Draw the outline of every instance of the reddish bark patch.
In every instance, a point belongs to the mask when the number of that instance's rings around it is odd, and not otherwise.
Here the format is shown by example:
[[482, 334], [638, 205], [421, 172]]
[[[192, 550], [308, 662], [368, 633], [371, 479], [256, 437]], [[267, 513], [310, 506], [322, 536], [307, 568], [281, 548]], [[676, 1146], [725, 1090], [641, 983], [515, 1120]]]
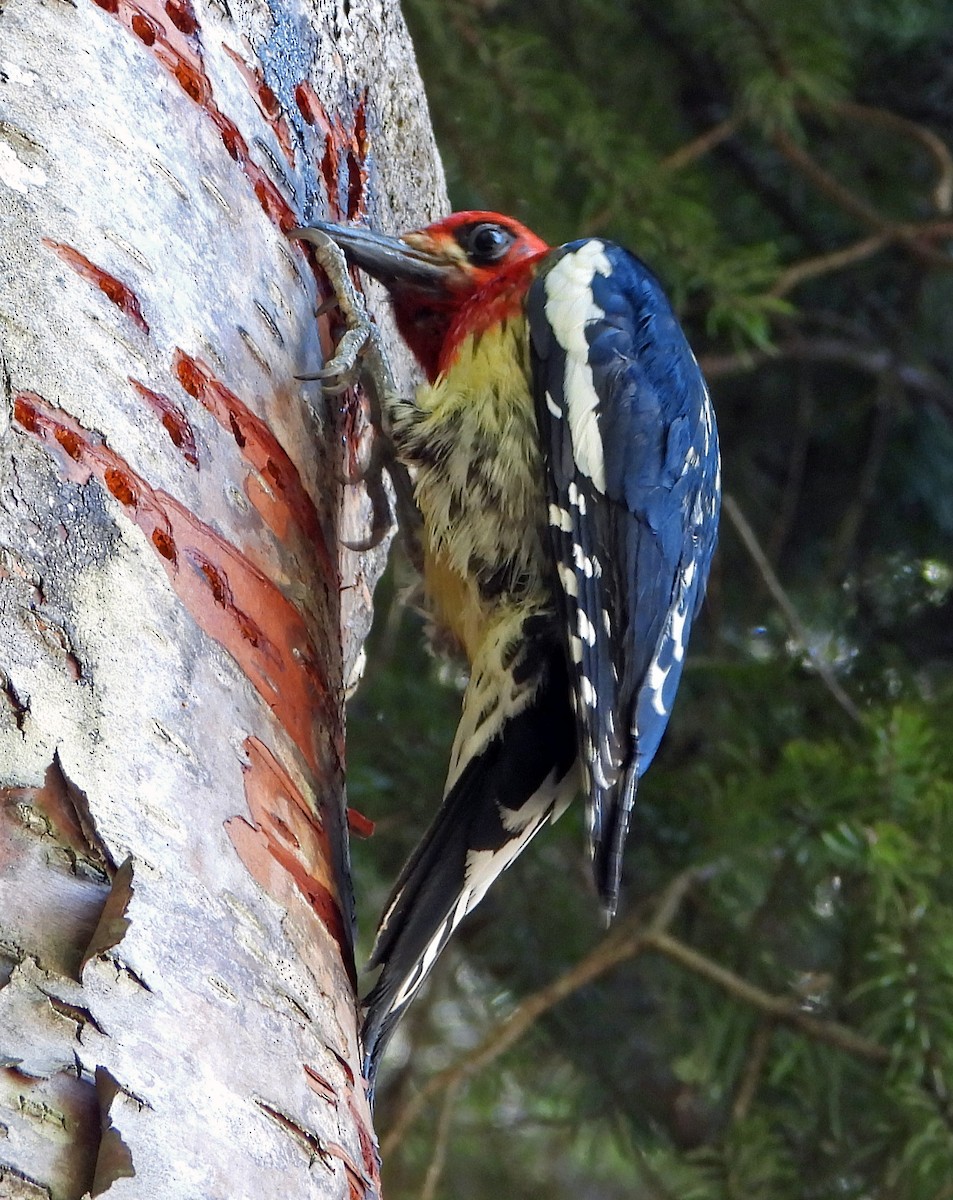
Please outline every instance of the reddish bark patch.
[[98, 267], [84, 255], [70, 246], [44, 237], [42, 241], [45, 246], [52, 250], [79, 275], [91, 282], [115, 305], [123, 311], [145, 334], [149, 334], [149, 326], [143, 315], [139, 301], [134, 292], [125, 284], [117, 278]]
[[56, 432], [66, 429], [76, 437], [80, 451], [78, 460], [60, 458], [66, 476], [83, 484], [93, 475], [106, 485], [108, 475], [119, 492], [131, 498], [125, 510], [154, 547], [175, 591], [201, 629], [229, 653], [301, 751], [312, 770], [318, 771], [318, 751], [315, 739], [315, 715], [339, 742], [336, 710], [306, 623], [298, 610], [267, 577], [232, 545], [166, 492], [153, 488], [98, 438], [70, 416], [32, 393], [21, 392], [14, 397], [14, 417], [24, 430], [58, 454], [60, 445]]
[[352, 807], [348, 807], [346, 813], [348, 828], [351, 834], [357, 837], [365, 839], [369, 838], [373, 835], [376, 823], [357, 810]]
[[337, 563], [331, 556], [316, 508], [306, 490], [296, 467], [267, 425], [233, 392], [213, 376], [205, 364], [177, 348], [173, 360], [173, 371], [185, 391], [200, 402], [225, 430], [230, 432], [243, 457], [258, 474], [246, 481], [245, 490], [252, 504], [280, 540], [286, 538], [290, 522], [294, 524], [307, 541], [318, 552], [325, 572], [336, 579]]
[[290, 776], [266, 746], [256, 738], [247, 738], [244, 744], [249, 760], [244, 770], [245, 793], [251, 822], [242, 817], [232, 817], [224, 825], [236, 851], [249, 872], [266, 892], [285, 907], [289, 907], [295, 891], [301, 894], [339, 946], [344, 964], [352, 963], [350, 940], [335, 894], [330, 843], [320, 817], [307, 802]]
[[30, 805], [44, 815], [50, 826], [50, 832], [59, 844], [68, 848], [76, 858], [88, 861], [105, 876], [114, 874], [115, 865], [106, 844], [98, 833], [89, 808], [88, 798], [66, 775], [62, 768], [58, 755], [54, 754], [53, 760], [46, 772], [41, 788], [22, 790], [24, 800], [28, 796]]
[[197, 468], [199, 463], [194, 432], [182, 408], [176, 404], [167, 396], [151, 389], [130, 377], [129, 382], [137, 394], [156, 414], [169, 437], [189, 465]]
[[265, 82], [260, 68], [249, 66], [238, 53], [226, 45], [222, 48], [237, 66], [240, 74], [263, 117], [272, 129], [286, 159], [293, 168], [295, 159], [290, 130], [286, 120], [281, 112], [279, 102], [274, 92]]
[[355, 1077], [352, 1069], [348, 1061], [330, 1046], [326, 1047], [337, 1061], [344, 1072], [348, 1082], [349, 1087], [353, 1088], [355, 1081]]
[[339, 1099], [331, 1083], [316, 1070], [307, 1064], [302, 1064], [308, 1085], [314, 1092], [333, 1106], [337, 1107]]
[[360, 1170], [357, 1165], [345, 1149], [337, 1143], [325, 1142], [323, 1146], [324, 1153], [339, 1159], [343, 1164], [348, 1183], [349, 1195], [349, 1200], [367, 1200], [368, 1196], [375, 1197], [378, 1193], [372, 1183]]
[[381, 1191], [380, 1166], [380, 1158], [376, 1139], [369, 1125], [370, 1114], [366, 1101], [359, 1105], [352, 1089], [347, 1096], [347, 1102], [353, 1123], [358, 1135], [366, 1178], [370, 1180], [373, 1190], [372, 1195], [379, 1196]]

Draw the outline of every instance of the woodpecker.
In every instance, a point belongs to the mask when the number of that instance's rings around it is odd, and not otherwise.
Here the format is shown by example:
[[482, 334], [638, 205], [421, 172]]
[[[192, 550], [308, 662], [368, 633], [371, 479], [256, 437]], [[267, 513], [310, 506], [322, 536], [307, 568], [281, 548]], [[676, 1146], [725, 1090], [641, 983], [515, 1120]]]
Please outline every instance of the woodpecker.
[[587, 797], [589, 840], [596, 888], [609, 918], [617, 908], [624, 841], [639, 781], [653, 759], [671, 714], [691, 627], [703, 598], [716, 538], [720, 498], [719, 450], [714, 414], [700, 369], [658, 280], [645, 264], [619, 245], [594, 237], [552, 248], [517, 221], [491, 212], [461, 212], [397, 239], [359, 228], [321, 224], [294, 233], [322, 245], [327, 235], [350, 262], [384, 284], [392, 301], [397, 327], [427, 376], [413, 400], [384, 396], [383, 417], [397, 457], [411, 472], [422, 522], [424, 586], [437, 626], [461, 647], [471, 668], [440, 810], [396, 883], [381, 921], [370, 965], [383, 968], [365, 1003], [365, 1073], [372, 1084], [385, 1042], [458, 924], [546, 822], [557, 818], [579, 791]]

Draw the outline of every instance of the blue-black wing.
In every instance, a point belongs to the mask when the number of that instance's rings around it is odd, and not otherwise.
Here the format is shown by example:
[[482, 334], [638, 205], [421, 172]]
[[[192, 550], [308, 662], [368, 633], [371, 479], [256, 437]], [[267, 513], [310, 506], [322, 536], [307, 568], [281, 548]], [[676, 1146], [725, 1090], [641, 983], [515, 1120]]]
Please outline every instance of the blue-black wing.
[[547, 473], [550, 536], [558, 574], [554, 584], [563, 618], [581, 755], [588, 787], [590, 832], [596, 885], [610, 915], [617, 905], [622, 851], [637, 784], [654, 756], [671, 713], [691, 625], [703, 597], [717, 532], [720, 480], [717, 432], [708, 393], [698, 366], [658, 280], [642, 262], [618, 246], [594, 238], [562, 246], [545, 260], [528, 296], [533, 390]]

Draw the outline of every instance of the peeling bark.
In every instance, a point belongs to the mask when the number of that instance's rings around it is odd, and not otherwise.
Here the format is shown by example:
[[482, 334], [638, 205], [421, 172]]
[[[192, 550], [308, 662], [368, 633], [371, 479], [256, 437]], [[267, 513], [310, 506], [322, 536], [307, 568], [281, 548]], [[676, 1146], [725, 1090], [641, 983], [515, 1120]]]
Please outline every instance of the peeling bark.
[[360, 557], [338, 547], [359, 537], [370, 513], [363, 488], [340, 486], [366, 454], [367, 416], [358, 393], [328, 404], [297, 378], [321, 365], [335, 331], [313, 317], [326, 289], [305, 248], [283, 234], [314, 215], [366, 220], [388, 230], [418, 225], [445, 208], [444, 188], [405, 28], [389, 0], [305, 1], [0, 0], [0, 785], [0, 1197], [168, 1198], [373, 1197], [378, 1191], [376, 1146], [359, 1073], [343, 777], [343, 691], [358, 661], [382, 553]]

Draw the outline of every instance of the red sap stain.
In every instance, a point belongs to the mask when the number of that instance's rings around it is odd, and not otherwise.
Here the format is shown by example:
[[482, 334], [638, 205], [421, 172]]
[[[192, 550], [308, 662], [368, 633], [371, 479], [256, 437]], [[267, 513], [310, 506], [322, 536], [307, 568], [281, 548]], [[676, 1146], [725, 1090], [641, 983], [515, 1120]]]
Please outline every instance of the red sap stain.
[[248, 148], [247, 143], [233, 122], [218, 110], [212, 116], [213, 123], [218, 130], [224, 145], [230, 156], [243, 167], [248, 162]]
[[363, 215], [366, 207], [366, 186], [368, 178], [367, 159], [369, 147], [369, 141], [366, 124], [367, 89], [365, 89], [355, 106], [353, 128], [347, 158], [348, 177], [347, 182], [347, 216], [351, 221]]
[[98, 267], [89, 259], [71, 246], [44, 237], [42, 241], [45, 246], [53, 251], [79, 275], [93, 283], [111, 302], [122, 310], [144, 333], [149, 334], [149, 326], [143, 316], [138, 299], [131, 289], [117, 278]]
[[141, 14], [137, 13], [132, 17], [131, 26], [133, 31], [145, 45], [150, 46], [154, 44], [159, 31], [155, 23]]
[[332, 131], [332, 125], [322, 102], [309, 81], [303, 81], [295, 87], [294, 96], [297, 105], [305, 121], [310, 125], [317, 128], [324, 136], [329, 136]]
[[207, 105], [211, 98], [211, 85], [205, 73], [183, 58], [170, 64], [173, 75], [181, 87], [191, 99], [200, 105]]
[[320, 164], [320, 170], [325, 183], [330, 216], [336, 220], [343, 216], [338, 196], [339, 184], [339, 146], [336, 128], [325, 138], [325, 151]]
[[331, 847], [321, 819], [308, 803], [288, 773], [264, 744], [258, 738], [250, 737], [243, 742], [249, 761], [244, 768], [245, 794], [251, 821], [237, 815], [225, 822], [225, 828], [239, 856], [253, 877], [273, 899], [288, 908], [295, 890], [302, 895], [338, 944], [345, 964], [352, 962], [349, 939], [342, 914], [335, 896], [335, 886], [331, 871]]
[[128, 381], [136, 392], [156, 414], [174, 445], [181, 451], [184, 459], [192, 466], [197, 468], [199, 464], [194, 432], [182, 409], [168, 397], [147, 387], [129, 376]]
[[185, 391], [199, 401], [223, 427], [231, 433], [244, 458], [267, 483], [267, 490], [257, 480], [250, 478], [246, 483], [246, 494], [261, 516], [280, 539], [286, 536], [289, 520], [293, 522], [304, 537], [318, 551], [324, 570], [334, 578], [338, 567], [330, 554], [317, 511], [302, 482], [296, 467], [267, 425], [233, 392], [214, 377], [206, 365], [177, 348], [173, 360], [173, 371]]
[[81, 452], [81, 447], [79, 441], [71, 431], [64, 429], [56, 431], [56, 439], [59, 444], [70, 457], [75, 460], [79, 459]]
[[[366, 119], [367, 93], [366, 88], [356, 102], [350, 130], [339, 116], [330, 118], [310, 84], [304, 81], [295, 88], [295, 100], [306, 121], [318, 129], [325, 139], [324, 151], [319, 166], [326, 188], [330, 215], [335, 219], [346, 217], [352, 220], [363, 215], [366, 208], [367, 159], [369, 150], [369, 138]], [[346, 203], [342, 206], [340, 192], [344, 186]]]
[[200, 628], [231, 655], [257, 692], [274, 713], [313, 771], [319, 770], [315, 717], [331, 734], [333, 745], [339, 749], [341, 738], [334, 700], [319, 666], [310, 633], [300, 611], [282, 594], [278, 587], [233, 546], [166, 492], [151, 487], [96, 435], [34, 393], [20, 392], [14, 398], [14, 417], [24, 430], [58, 454], [64, 431], [72, 435], [77, 455], [60, 459], [66, 477], [83, 484], [94, 475], [123, 503], [130, 519], [144, 532], [166, 571], [173, 588]]
[[103, 471], [103, 479], [108, 490], [126, 507], [135, 507], [138, 502], [137, 492], [129, 474], [125, 471], [115, 466], [110, 466]]
[[188, 0], [166, 0], [165, 10], [173, 24], [179, 31], [188, 36], [194, 35], [198, 30], [198, 23], [191, 4]]
[[368, 93], [368, 89], [365, 87], [355, 107], [354, 116], [354, 134], [355, 150], [359, 158], [363, 161], [368, 158], [370, 140], [367, 129], [366, 116]]
[[174, 563], [177, 561], [177, 554], [175, 545], [171, 537], [166, 531], [156, 528], [151, 535], [151, 539], [158, 553], [163, 557]]
[[224, 51], [237, 66], [240, 74], [253, 97], [262, 115], [272, 129], [285, 157], [291, 166], [295, 165], [293, 148], [290, 131], [287, 122], [281, 112], [278, 100], [273, 90], [265, 83], [260, 68], [249, 66], [240, 55], [225, 44]]
[[282, 232], [287, 232], [298, 224], [298, 218], [274, 183], [269, 179], [262, 169], [249, 161], [245, 166], [245, 172], [252, 184], [254, 192], [264, 212]]

